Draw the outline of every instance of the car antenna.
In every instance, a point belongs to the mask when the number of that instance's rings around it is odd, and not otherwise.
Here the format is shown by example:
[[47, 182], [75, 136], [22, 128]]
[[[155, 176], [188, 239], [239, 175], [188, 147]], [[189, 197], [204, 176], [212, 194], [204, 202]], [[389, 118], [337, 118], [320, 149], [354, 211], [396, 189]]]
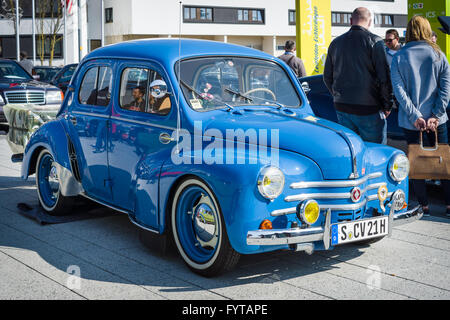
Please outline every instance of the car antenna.
[[179, 27], [178, 48], [178, 65], [177, 69], [178, 77], [178, 84], [177, 105], [177, 118], [176, 139], [176, 153], [179, 154], [179, 138], [181, 127], [181, 120], [180, 103], [181, 85], [180, 87], [181, 77], [181, 45], [182, 23], [182, 1], [179, 1]]

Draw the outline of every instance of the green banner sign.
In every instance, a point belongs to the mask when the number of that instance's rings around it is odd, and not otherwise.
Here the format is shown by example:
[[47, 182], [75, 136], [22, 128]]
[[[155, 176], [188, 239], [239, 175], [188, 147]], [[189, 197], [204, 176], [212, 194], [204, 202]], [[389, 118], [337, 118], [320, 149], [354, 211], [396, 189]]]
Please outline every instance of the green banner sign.
[[450, 36], [445, 34], [438, 29], [442, 27], [437, 18], [439, 16], [450, 16], [450, 0], [408, 0], [408, 20], [412, 18], [412, 16], [417, 15], [421, 15], [427, 18], [430, 22], [433, 31], [437, 34], [438, 38], [437, 42], [440, 47], [449, 60], [450, 52]]

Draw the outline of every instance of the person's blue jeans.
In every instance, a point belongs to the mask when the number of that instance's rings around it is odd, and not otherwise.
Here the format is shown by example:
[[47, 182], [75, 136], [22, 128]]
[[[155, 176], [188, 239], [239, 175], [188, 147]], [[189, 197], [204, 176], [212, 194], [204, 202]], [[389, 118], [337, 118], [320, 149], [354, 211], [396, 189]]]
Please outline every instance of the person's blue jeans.
[[[426, 191], [426, 185], [424, 180], [411, 179], [412, 190], [418, 201], [421, 206], [428, 206], [428, 201]], [[403, 129], [406, 140], [408, 144], [420, 144], [420, 136], [419, 131]], [[444, 143], [448, 143], [447, 126], [446, 122], [438, 126], [437, 130], [438, 136], [438, 140], [439, 144]], [[435, 133], [430, 131], [431, 132], [424, 132], [423, 137], [423, 142], [424, 146], [430, 147], [435, 145]], [[447, 206], [450, 206], [450, 180], [441, 180], [442, 185], [444, 190], [444, 199]]]
[[359, 135], [364, 141], [383, 144], [387, 144], [387, 123], [385, 118], [378, 113], [369, 115], [358, 115], [346, 113], [344, 112], [336, 111], [339, 124], [340, 124], [350, 129]]

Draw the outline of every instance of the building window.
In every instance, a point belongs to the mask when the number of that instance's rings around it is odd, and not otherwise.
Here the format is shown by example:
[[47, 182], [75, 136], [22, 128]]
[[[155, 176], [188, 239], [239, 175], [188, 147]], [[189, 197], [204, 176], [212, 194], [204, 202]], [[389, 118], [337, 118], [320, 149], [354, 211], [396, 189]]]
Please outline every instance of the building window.
[[89, 44], [90, 45], [89, 50], [90, 52], [96, 49], [101, 47], [101, 40], [99, 39], [90, 39]]
[[288, 13], [288, 21], [289, 25], [295, 25], [296, 23], [296, 14], [295, 10], [289, 10]]
[[264, 9], [258, 8], [249, 8], [227, 7], [211, 7], [189, 6], [183, 6], [183, 22], [188, 23], [205, 23], [228, 24], [264, 24]]
[[394, 25], [394, 17], [393, 15], [385, 14], [375, 14], [374, 19], [374, 26], [381, 27], [393, 27]]
[[237, 12], [237, 18], [238, 22], [247, 23], [263, 23], [263, 14], [261, 9], [238, 9]]
[[[36, 18], [48, 18], [60, 16], [61, 17], [63, 16], [63, 12], [61, 9], [61, 0], [41, 0], [39, 1], [35, 1], [35, 12]], [[19, 0], [19, 6], [22, 10], [22, 18], [32, 18], [32, 0]], [[15, 8], [15, 1], [6, 0], [2, 0], [0, 4], [0, 16], [4, 15], [11, 11], [11, 3], [13, 8]]]
[[105, 23], [112, 23], [113, 21], [113, 8], [105, 8]]
[[201, 7], [186, 7], [185, 5], [183, 12], [183, 20], [186, 22], [212, 22], [213, 20], [213, 8]]
[[337, 26], [349, 26], [350, 24], [351, 13], [336, 12], [332, 12], [332, 25]]
[[[5, 35], [0, 37], [0, 58], [16, 59], [16, 39], [14, 35]], [[43, 42], [40, 38], [40, 34], [36, 34], [36, 51], [37, 59], [40, 59], [41, 55], [45, 59], [50, 58], [51, 54], [51, 35], [43, 35]], [[32, 56], [33, 48], [33, 43], [31, 35], [20, 35], [20, 44], [21, 50], [27, 52], [29, 57]], [[58, 41], [55, 42], [53, 53], [53, 59], [58, 59], [63, 58], [63, 34], [57, 34]]]

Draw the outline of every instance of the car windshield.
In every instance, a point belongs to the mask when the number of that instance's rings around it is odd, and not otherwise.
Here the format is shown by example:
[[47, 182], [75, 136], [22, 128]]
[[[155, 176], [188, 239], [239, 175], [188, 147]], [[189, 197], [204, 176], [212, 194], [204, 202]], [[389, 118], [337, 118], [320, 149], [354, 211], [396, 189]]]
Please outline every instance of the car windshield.
[[34, 70], [37, 76], [38, 74], [39, 76], [39, 80], [42, 81], [49, 81], [61, 70], [58, 68], [45, 68], [35, 67]]
[[175, 66], [175, 71], [181, 73], [180, 84], [184, 95], [191, 108], [197, 111], [206, 111], [219, 108], [231, 108], [239, 106], [280, 106], [292, 108], [298, 108], [303, 104], [290, 78], [284, 70], [274, 62], [260, 59], [236, 57], [203, 57], [184, 60]]
[[9, 82], [18, 81], [29, 80], [33, 78], [18, 65], [14, 62], [2, 61], [0, 61], [0, 81], [5, 82]]

